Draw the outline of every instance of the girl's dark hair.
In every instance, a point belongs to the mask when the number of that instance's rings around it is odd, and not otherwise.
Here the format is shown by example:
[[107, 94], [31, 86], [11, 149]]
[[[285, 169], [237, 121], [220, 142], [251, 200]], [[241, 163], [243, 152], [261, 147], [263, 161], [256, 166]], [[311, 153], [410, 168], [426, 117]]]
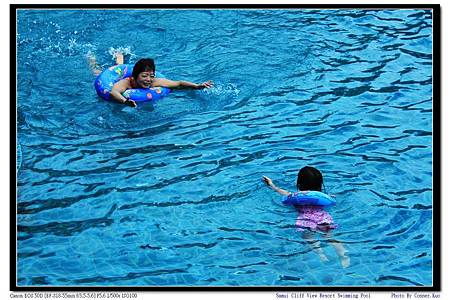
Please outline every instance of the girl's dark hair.
[[315, 168], [307, 166], [301, 169], [298, 174], [297, 183], [297, 189], [301, 191], [322, 191], [323, 178], [321, 172]]
[[146, 59], [141, 59], [134, 65], [132, 73], [132, 77], [136, 80], [139, 74], [143, 72], [155, 72], [156, 70], [155, 66], [154, 61], [153, 59], [148, 58]]

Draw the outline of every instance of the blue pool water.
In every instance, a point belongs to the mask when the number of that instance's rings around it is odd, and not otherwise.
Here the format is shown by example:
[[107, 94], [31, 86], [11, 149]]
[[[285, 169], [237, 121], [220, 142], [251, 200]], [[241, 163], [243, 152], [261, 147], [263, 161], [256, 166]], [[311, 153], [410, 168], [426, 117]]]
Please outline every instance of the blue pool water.
[[[17, 285], [22, 286], [426, 286], [433, 285], [432, 268], [432, 12], [427, 10], [288, 10], [19, 10], [17, 16], [17, 137], [18, 141], [17, 204]], [[202, 91], [175, 91], [161, 101], [134, 109], [102, 100], [96, 94], [86, 57], [95, 57], [103, 69], [113, 64], [113, 49], [121, 49], [132, 64], [142, 57], [154, 57], [158, 69], [169, 78], [200, 82], [213, 79], [216, 87]], [[262, 175], [270, 176], [279, 187], [294, 191], [298, 169], [308, 164], [323, 171], [327, 192], [337, 196], [337, 206], [328, 210], [339, 225], [332, 237], [342, 242], [352, 262], [344, 269], [326, 238], [317, 235], [330, 262], [322, 263], [295, 229], [296, 211], [282, 205], [279, 197], [261, 182]]]

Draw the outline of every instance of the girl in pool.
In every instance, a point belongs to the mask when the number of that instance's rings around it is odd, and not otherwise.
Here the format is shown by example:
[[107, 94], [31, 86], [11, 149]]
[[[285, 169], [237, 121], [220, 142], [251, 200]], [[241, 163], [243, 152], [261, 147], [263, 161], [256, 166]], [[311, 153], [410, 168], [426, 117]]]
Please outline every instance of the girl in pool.
[[[338, 241], [331, 238], [331, 231], [337, 227], [330, 214], [325, 211], [322, 206], [302, 205], [294, 205], [299, 214], [296, 222], [297, 230], [302, 232], [302, 237], [320, 257], [321, 261], [326, 262], [328, 259], [320, 245], [320, 242], [314, 239], [315, 233], [321, 233], [325, 235], [325, 237], [334, 248], [337, 254], [340, 258], [341, 264], [343, 268], [347, 268], [350, 263], [350, 258], [345, 255], [345, 250], [342, 244]], [[299, 170], [297, 181], [297, 188], [300, 192], [305, 191], [322, 191], [323, 179], [321, 172], [315, 168], [307, 166]], [[291, 193], [276, 186], [269, 177], [263, 175], [263, 181], [271, 188], [275, 191], [284, 196], [290, 195]]]
[[[141, 59], [134, 65], [132, 75], [131, 77], [125, 78], [115, 83], [110, 93], [110, 97], [117, 102], [133, 107], [137, 107], [135, 101], [125, 98], [122, 94], [128, 89], [142, 88], [159, 87], [166, 87], [172, 89], [196, 89], [211, 88], [213, 84], [212, 80], [199, 84], [194, 83], [187, 81], [175, 81], [163, 78], [159, 78], [155, 77], [155, 65], [153, 59], [148, 58], [146, 59]], [[88, 54], [89, 64], [95, 75], [99, 75], [101, 71], [98, 67], [96, 61], [95, 56]], [[124, 57], [122, 53], [116, 51], [115, 55], [116, 61], [116, 65], [124, 64]]]

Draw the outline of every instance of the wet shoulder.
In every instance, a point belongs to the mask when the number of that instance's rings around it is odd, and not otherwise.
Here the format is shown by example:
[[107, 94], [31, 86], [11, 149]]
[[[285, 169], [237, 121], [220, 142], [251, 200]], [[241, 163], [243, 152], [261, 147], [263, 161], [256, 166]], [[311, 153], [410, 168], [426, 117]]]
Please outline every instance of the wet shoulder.
[[114, 84], [114, 87], [122, 90], [122, 89], [124, 90], [133, 88], [132, 85], [130, 78], [125, 78], [120, 80]]

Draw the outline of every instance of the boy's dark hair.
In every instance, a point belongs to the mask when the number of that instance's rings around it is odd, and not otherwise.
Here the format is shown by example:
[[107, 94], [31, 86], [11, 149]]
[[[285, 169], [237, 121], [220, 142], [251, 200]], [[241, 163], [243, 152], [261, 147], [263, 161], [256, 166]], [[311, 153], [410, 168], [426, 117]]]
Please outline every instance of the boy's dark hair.
[[135, 65], [134, 65], [132, 73], [132, 77], [136, 80], [139, 74], [143, 72], [155, 72], [156, 70], [154, 62], [154, 60], [149, 58], [140, 59]]
[[321, 172], [315, 168], [307, 166], [301, 169], [298, 174], [297, 183], [297, 189], [301, 191], [322, 191], [323, 178]]

